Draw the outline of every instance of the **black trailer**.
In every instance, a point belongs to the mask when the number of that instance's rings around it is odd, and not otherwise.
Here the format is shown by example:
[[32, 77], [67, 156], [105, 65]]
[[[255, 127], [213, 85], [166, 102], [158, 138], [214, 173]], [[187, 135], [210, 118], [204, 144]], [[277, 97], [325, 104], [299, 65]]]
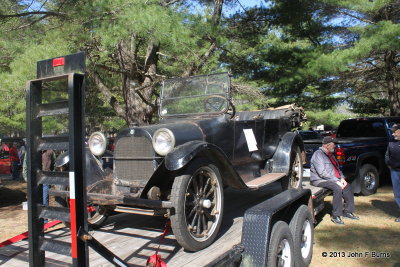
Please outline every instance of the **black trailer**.
[[[84, 54], [81, 53], [38, 62], [38, 79], [28, 82], [27, 112], [29, 199], [29, 266], [44, 266], [46, 262], [46, 251], [72, 257], [72, 266], [89, 266], [88, 245], [113, 264], [119, 266], [130, 266], [129, 258], [117, 257], [118, 252], [112, 253], [107, 247], [114, 244], [103, 244], [92, 234], [88, 233], [87, 217], [90, 212], [87, 202], [98, 195], [86, 193], [84, 165], [85, 167], [88, 160], [85, 154], [84, 133]], [[222, 251], [214, 250], [213, 254], [221, 254], [214, 258], [204, 255], [203, 265], [214, 266], [240, 265], [245, 266], [295, 266], [306, 266], [311, 262], [313, 244], [314, 216], [321, 208], [320, 204], [325, 192], [320, 193], [320, 197], [314, 198], [310, 189], [300, 189], [302, 183], [300, 178], [298, 188], [286, 190], [271, 198], [258, 200], [262, 202], [248, 209], [243, 216], [240, 242], [228, 238], [224, 241], [229, 248]], [[51, 172], [41, 171], [41, 152], [48, 149], [64, 151], [69, 150], [69, 160], [70, 164], [68, 172], [61, 170]], [[55, 219], [70, 223], [70, 243], [47, 236], [42, 229], [44, 220]], [[69, 197], [69, 204], [64, 207], [49, 207], [42, 205], [42, 190], [44, 185], [69, 187], [68, 191], [52, 190], [53, 197]], [[42, 129], [42, 118], [65, 116], [69, 132], [49, 137]], [[65, 79], [68, 90], [65, 93], [57, 93], [55, 97], [45, 100], [43, 90], [53, 87], [42, 84]], [[296, 166], [302, 170], [297, 164], [302, 162], [298, 155], [303, 143], [296, 143], [296, 153], [292, 153], [291, 149], [277, 154], [287, 162], [297, 159]], [[292, 177], [295, 163], [288, 167], [280, 173], [283, 177], [286, 171]], [[300, 142], [294, 135], [290, 140]], [[154, 204], [152, 200], [146, 200], [146, 204]], [[146, 236], [146, 232], [141, 231], [142, 235]], [[64, 94], [64, 99], [58, 100]]]

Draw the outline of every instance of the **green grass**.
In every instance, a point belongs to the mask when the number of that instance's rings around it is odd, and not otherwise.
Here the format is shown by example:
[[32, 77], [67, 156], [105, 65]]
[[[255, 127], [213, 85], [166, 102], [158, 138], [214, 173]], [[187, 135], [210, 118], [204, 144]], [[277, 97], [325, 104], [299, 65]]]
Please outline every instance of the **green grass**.
[[[315, 227], [314, 250], [311, 266], [338, 266], [342, 267], [353, 266], [391, 266], [400, 267], [400, 223], [394, 222], [395, 217], [400, 217], [400, 212], [394, 201], [392, 189], [390, 186], [380, 187], [376, 194], [369, 196], [355, 196], [356, 211], [355, 214], [360, 216], [360, 220], [356, 221], [344, 218], [345, 225], [335, 225], [330, 220], [330, 214], [332, 197], [327, 197], [325, 200], [327, 206], [323, 212], [324, 214], [317, 216], [318, 223]], [[324, 252], [328, 253], [326, 257], [322, 256]]]

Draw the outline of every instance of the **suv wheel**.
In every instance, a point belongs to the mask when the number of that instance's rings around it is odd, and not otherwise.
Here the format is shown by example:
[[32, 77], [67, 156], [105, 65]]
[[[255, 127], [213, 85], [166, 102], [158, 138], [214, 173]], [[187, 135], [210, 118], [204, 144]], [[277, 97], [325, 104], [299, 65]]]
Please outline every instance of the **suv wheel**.
[[362, 195], [367, 196], [376, 193], [377, 189], [379, 185], [379, 173], [375, 166], [370, 164], [365, 164], [360, 168], [359, 175], [359, 179], [361, 190]]
[[221, 224], [223, 213], [223, 186], [220, 174], [218, 168], [214, 165], [204, 160], [198, 159], [192, 162], [186, 170], [185, 174], [175, 178], [171, 193], [171, 200], [175, 210], [171, 212], [171, 227], [176, 239], [181, 246], [190, 251], [198, 251], [208, 246], [213, 242], [217, 235]]

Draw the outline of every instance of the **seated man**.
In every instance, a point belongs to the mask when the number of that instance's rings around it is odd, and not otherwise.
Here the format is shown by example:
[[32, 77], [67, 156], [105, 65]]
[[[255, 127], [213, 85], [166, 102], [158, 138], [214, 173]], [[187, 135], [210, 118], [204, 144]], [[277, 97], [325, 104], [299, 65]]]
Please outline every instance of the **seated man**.
[[[355, 211], [354, 201], [354, 197], [351, 185], [347, 183], [343, 174], [339, 168], [339, 164], [333, 154], [335, 147], [334, 139], [328, 135], [322, 139], [322, 147], [315, 151], [311, 159], [310, 178], [310, 183], [314, 186], [327, 188], [333, 191], [333, 208], [331, 221], [337, 224], [344, 224], [340, 216], [356, 220], [360, 218], [352, 213]], [[345, 206], [343, 210], [343, 198], [345, 201]]]

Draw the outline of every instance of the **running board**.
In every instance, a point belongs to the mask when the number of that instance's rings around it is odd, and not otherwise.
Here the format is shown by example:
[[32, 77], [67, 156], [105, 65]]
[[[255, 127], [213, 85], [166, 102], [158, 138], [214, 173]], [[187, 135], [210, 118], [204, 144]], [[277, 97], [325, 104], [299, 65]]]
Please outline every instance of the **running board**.
[[254, 179], [246, 183], [246, 184], [249, 188], [256, 189], [268, 184], [269, 184], [286, 176], [286, 173], [269, 173]]
[[167, 213], [165, 209], [152, 210], [150, 209], [143, 209], [130, 207], [122, 206], [116, 206], [116, 207], [114, 210], [114, 211], [124, 213], [128, 213], [144, 215], [153, 216], [165, 216]]

